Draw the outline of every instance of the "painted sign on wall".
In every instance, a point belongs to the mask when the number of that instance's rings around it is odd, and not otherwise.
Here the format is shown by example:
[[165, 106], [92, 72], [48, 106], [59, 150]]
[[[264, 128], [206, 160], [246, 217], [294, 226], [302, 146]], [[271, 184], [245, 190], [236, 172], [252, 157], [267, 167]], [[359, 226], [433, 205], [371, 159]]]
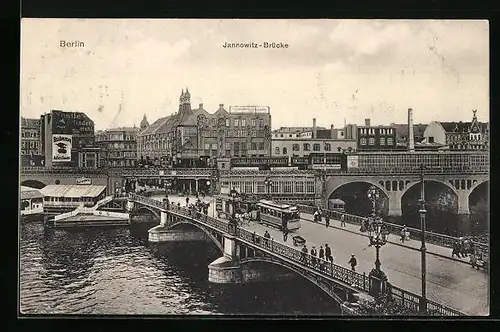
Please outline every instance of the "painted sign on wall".
[[70, 162], [71, 160], [72, 139], [72, 135], [53, 134], [52, 141], [53, 144], [52, 149], [53, 151], [52, 156], [53, 162]]
[[83, 178], [77, 178], [76, 180], [76, 184], [79, 185], [90, 185], [92, 184], [92, 180], [90, 178], [86, 178], [82, 177]]
[[347, 167], [350, 168], [357, 168], [359, 167], [358, 156], [354, 156], [350, 155], [352, 156], [347, 156]]

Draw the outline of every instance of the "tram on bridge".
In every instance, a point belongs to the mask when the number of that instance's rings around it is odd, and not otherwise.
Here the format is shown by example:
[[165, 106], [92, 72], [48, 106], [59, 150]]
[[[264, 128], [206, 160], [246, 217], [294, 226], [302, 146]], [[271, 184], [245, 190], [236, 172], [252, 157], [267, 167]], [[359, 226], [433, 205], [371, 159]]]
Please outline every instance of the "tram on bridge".
[[282, 231], [286, 229], [293, 232], [300, 228], [300, 215], [297, 207], [288, 204], [278, 203], [272, 201], [266, 200], [260, 200], [258, 204], [258, 214], [257, 219], [259, 223], [278, 228]]

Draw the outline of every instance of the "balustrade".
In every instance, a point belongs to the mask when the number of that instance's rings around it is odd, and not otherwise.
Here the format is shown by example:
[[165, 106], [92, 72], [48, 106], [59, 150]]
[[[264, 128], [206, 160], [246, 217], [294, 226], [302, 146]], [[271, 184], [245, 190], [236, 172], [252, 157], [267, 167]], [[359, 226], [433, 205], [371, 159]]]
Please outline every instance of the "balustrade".
[[[354, 288], [358, 289], [365, 292], [369, 292], [369, 279], [365, 275], [336, 264], [305, 253], [298, 249], [262, 236], [237, 226], [232, 230], [229, 221], [222, 220], [205, 215], [195, 210], [170, 204], [153, 199], [134, 194], [130, 194], [130, 199], [146, 205], [156, 207], [163, 210], [169, 210], [173, 213], [186, 217], [191, 222], [195, 222], [204, 224], [220, 232], [234, 236], [255, 248], [263, 249], [279, 257], [285, 258], [292, 262], [299, 267], [306, 268], [314, 273], [334, 280], [343, 282]], [[418, 313], [419, 296], [412, 293], [391, 285], [390, 290], [392, 299], [401, 305]], [[455, 316], [463, 314], [455, 310], [446, 307], [438, 303], [428, 300], [429, 305], [428, 309], [431, 314], [436, 315]], [[335, 211], [328, 211], [335, 213]]]
[[[455, 241], [458, 241], [458, 238], [442, 234], [426, 231], [426, 242], [445, 247], [452, 248]], [[348, 223], [356, 225], [360, 225], [367, 220], [367, 218], [331, 210], [326, 209], [322, 209], [323, 213], [327, 214], [331, 219], [340, 220], [342, 215], [344, 215], [344, 220]], [[383, 224], [386, 225], [391, 234], [399, 235], [404, 226], [386, 222]], [[484, 255], [488, 256], [489, 252], [489, 245], [485, 243], [474, 241], [472, 241], [475, 247]], [[317, 207], [298, 204], [300, 212], [304, 212], [312, 215]], [[416, 228], [406, 227], [406, 228], [410, 233], [410, 237], [414, 239], [420, 239], [421, 230]]]

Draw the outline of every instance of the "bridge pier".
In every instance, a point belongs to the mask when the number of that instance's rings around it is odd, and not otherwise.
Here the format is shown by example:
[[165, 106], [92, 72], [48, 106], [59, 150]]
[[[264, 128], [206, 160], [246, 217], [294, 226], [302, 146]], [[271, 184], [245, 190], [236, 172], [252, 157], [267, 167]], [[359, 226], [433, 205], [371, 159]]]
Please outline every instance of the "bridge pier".
[[402, 203], [401, 205], [403, 191], [398, 190], [396, 191], [388, 191], [388, 216], [401, 216], [402, 214]]
[[202, 231], [177, 229], [171, 230], [167, 229], [167, 227], [163, 225], [159, 225], [152, 228], [148, 231], [148, 240], [155, 243], [166, 242], [186, 242], [199, 241], [208, 242], [209, 240], [205, 234]]
[[222, 257], [218, 258], [214, 261], [208, 265], [209, 274], [208, 277], [209, 282], [223, 284], [242, 283], [243, 281], [242, 270], [240, 265], [236, 258], [236, 242], [233, 236], [224, 236], [223, 243], [224, 253]]
[[166, 211], [160, 211], [160, 225], [165, 226], [167, 223], [168, 219], [168, 215]]
[[130, 200], [127, 201], [127, 207], [126, 205], [127, 212], [132, 212], [134, 208], [134, 202]]
[[457, 190], [458, 202], [458, 214], [467, 215], [471, 214], [470, 213], [469, 204], [469, 195], [470, 191], [468, 190]]

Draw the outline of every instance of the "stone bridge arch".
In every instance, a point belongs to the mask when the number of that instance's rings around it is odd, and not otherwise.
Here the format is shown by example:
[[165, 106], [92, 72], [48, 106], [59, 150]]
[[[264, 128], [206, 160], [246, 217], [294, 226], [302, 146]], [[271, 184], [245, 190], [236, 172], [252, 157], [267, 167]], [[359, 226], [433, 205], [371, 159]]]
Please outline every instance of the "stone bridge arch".
[[[429, 182], [434, 182], [442, 184], [451, 189], [457, 196], [459, 195], [457, 189], [448, 182], [447, 181], [443, 181], [436, 179], [425, 179], [424, 177], [424, 185]], [[410, 182], [406, 185], [401, 193], [401, 200], [404, 196], [408, 191], [410, 189], [416, 185], [421, 183], [420, 179], [419, 181], [412, 181]]]
[[339, 295], [334, 292], [335, 288], [341, 289], [341, 286], [335, 287], [332, 282], [326, 280], [322, 281], [321, 277], [317, 278], [311, 274], [305, 273], [302, 269], [298, 268], [291, 264], [286, 264], [279, 260], [278, 259], [265, 256], [260, 256], [258, 257], [241, 259], [239, 262], [240, 266], [247, 265], [254, 263], [266, 263], [276, 265], [284, 268], [295, 273], [311, 283], [316, 286], [333, 299], [340, 305], [347, 300], [347, 292], [344, 299]]
[[469, 190], [470, 190], [469, 197], [471, 193], [478, 187], [484, 183], [488, 183], [489, 181], [489, 179], [481, 179], [479, 180], [471, 186]]
[[161, 220], [160, 216], [160, 212], [156, 209], [145, 205], [139, 205], [141, 206], [137, 207], [136, 212], [144, 211], [148, 211], [152, 213], [158, 220], [159, 221]]
[[223, 255], [224, 251], [224, 248], [223, 243], [216, 238], [209, 230], [201, 225], [187, 221], [180, 220], [182, 221], [177, 221], [168, 226], [167, 229], [172, 230], [180, 228], [183, 225], [187, 225], [199, 229], [197, 230], [201, 230], [204, 234], [208, 236], [221, 252]]

